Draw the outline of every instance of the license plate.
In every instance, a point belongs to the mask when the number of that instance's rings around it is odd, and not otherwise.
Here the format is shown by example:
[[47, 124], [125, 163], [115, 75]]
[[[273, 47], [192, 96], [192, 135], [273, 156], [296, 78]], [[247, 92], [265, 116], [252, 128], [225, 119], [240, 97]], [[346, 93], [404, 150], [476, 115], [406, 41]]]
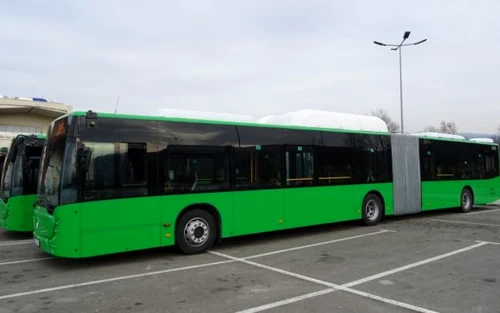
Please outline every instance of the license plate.
[[40, 247], [40, 244], [39, 239], [35, 238], [34, 237], [34, 242], [37, 247]]

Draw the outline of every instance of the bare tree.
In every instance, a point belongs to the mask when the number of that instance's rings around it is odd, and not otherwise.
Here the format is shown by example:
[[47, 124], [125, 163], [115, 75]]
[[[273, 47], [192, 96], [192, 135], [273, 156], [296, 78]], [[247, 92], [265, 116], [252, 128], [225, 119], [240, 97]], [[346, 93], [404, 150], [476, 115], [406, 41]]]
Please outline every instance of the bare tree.
[[424, 132], [440, 132], [440, 129], [438, 127], [432, 126], [427, 126], [424, 128]]
[[457, 134], [458, 132], [455, 122], [449, 122], [441, 121], [441, 125], [440, 130], [441, 133], [453, 134]]
[[386, 124], [388, 129], [390, 133], [396, 133], [400, 131], [400, 125], [394, 121], [384, 109], [379, 109], [374, 111], [373, 112], [372, 110], [371, 115], [378, 117], [383, 120]]
[[425, 127], [423, 131], [430, 132], [434, 132], [450, 134], [457, 134], [458, 132], [455, 122], [447, 122], [443, 121], [441, 121], [440, 127], [430, 126]]

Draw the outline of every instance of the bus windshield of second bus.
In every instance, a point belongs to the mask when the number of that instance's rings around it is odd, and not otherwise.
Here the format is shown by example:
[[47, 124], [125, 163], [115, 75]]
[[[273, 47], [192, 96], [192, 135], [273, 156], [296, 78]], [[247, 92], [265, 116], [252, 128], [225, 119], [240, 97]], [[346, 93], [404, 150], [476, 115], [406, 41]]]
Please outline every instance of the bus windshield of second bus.
[[42, 148], [45, 141], [45, 135], [39, 134], [30, 135], [20, 134], [13, 138], [5, 159], [0, 184], [0, 227], [12, 231], [33, 231], [33, 204], [36, 199], [37, 182]]

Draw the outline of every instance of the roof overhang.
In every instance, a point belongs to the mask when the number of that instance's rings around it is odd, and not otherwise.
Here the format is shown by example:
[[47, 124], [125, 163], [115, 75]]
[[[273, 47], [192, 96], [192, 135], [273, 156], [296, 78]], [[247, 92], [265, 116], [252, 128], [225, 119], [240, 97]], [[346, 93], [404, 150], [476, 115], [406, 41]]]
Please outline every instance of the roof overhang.
[[7, 99], [3, 98], [5, 99], [0, 99], [0, 114], [29, 114], [48, 117], [52, 118], [56, 118], [67, 113], [72, 111], [72, 106], [67, 105], [59, 103], [45, 102], [30, 101], [14, 99]]

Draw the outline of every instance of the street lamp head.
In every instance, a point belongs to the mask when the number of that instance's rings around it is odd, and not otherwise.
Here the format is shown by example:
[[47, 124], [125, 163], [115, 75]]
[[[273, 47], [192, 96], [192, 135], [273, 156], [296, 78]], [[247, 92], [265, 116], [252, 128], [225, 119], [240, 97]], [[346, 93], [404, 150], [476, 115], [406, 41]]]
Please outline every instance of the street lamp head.
[[427, 41], [427, 39], [422, 39], [424, 40], [419, 41], [413, 44], [416, 45], [423, 43]]
[[374, 41], [374, 45], [375, 44], [382, 46], [386, 46], [386, 44], [376, 41]]
[[404, 34], [403, 39], [408, 39], [408, 37], [409, 37], [411, 32], [410, 31], [406, 31]]

